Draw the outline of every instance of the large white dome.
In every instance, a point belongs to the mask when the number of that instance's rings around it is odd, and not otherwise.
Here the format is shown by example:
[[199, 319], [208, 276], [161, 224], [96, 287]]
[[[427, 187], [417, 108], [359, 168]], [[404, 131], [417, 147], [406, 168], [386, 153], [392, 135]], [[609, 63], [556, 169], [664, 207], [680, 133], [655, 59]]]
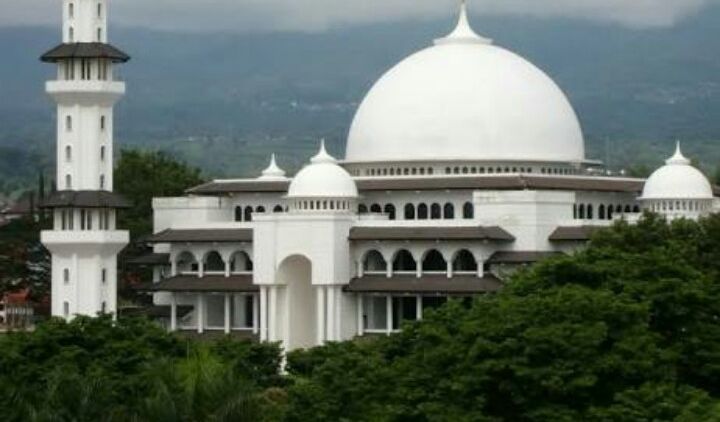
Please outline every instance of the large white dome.
[[546, 74], [516, 54], [495, 46], [471, 31], [464, 9], [457, 29], [447, 37], [436, 41], [436, 45], [412, 55], [390, 70], [376, 83], [359, 107], [349, 133], [346, 156], [346, 162], [418, 161], [457, 160], [581, 162], [585, 160], [583, 136], [576, 114], [563, 92]]
[[641, 199], [646, 200], [691, 199], [712, 199], [714, 195], [712, 187], [706, 176], [696, 168], [692, 166], [690, 160], [684, 157], [678, 145], [674, 156], [667, 160], [665, 165], [654, 172], [647, 180], [644, 187]]

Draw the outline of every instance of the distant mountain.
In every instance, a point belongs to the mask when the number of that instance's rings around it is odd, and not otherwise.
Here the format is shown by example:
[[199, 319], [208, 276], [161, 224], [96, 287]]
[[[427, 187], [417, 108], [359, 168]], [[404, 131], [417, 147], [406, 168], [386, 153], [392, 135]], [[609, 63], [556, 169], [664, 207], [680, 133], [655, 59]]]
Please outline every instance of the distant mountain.
[[[282, 165], [294, 169], [304, 161], [320, 136], [329, 138], [331, 150], [342, 155], [344, 140], [356, 106], [373, 82], [389, 67], [448, 31], [453, 22], [437, 21], [357, 27], [317, 34], [295, 33], [253, 34], [183, 34], [114, 27], [112, 41], [134, 57], [120, 72], [128, 84], [128, 94], [117, 109], [116, 137], [122, 145], [167, 149], [215, 175], [249, 175], [264, 167], [269, 151], [279, 151]], [[670, 29], [636, 30], [569, 20], [540, 20], [528, 18], [475, 18], [476, 30], [534, 62], [558, 82], [571, 99], [581, 119], [588, 141], [589, 157], [607, 160], [617, 168], [637, 162], [653, 165], [670, 152], [670, 141], [677, 138], [686, 140], [688, 153], [698, 155], [708, 170], [720, 164], [720, 124], [720, 6]], [[57, 30], [45, 28], [0, 28], [0, 146], [44, 158], [52, 166], [54, 131], [52, 104], [43, 96], [43, 81], [53, 75], [53, 69], [36, 61], [38, 56], [58, 42]]]

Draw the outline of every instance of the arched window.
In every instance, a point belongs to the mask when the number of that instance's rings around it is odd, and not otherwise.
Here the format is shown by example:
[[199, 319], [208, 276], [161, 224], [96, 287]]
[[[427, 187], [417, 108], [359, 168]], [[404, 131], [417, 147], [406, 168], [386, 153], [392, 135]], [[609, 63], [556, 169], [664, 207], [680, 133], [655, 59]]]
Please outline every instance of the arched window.
[[607, 208], [607, 219], [610, 220], [613, 218], [613, 207], [612, 205], [608, 205]]
[[104, 190], [105, 188], [105, 175], [100, 175], [99, 184], [99, 188], [100, 190]]
[[382, 209], [380, 205], [378, 204], [373, 204], [372, 206], [371, 204], [370, 211], [371, 213], [375, 213], [379, 214], [382, 213]]
[[69, 284], [70, 280], [70, 270], [66, 268], [66, 269], [63, 270], [63, 281], [65, 284]]
[[437, 203], [435, 203], [431, 205], [431, 219], [441, 219], [442, 217], [442, 213], [441, 206]]
[[463, 218], [466, 219], [473, 219], [474, 217], [474, 205], [470, 202], [466, 202], [463, 206]]
[[252, 220], [253, 208], [249, 206], [247, 206], [244, 211], [244, 221], [249, 222], [253, 221]]
[[592, 204], [588, 204], [587, 207], [587, 219], [593, 219], [594, 215], [593, 209], [593, 205]]
[[98, 3], [97, 8], [97, 16], [98, 18], [102, 18], [102, 4], [100, 3]]
[[273, 213], [282, 213], [283, 211], [283, 209], [281, 205], [276, 205], [273, 209]]
[[452, 203], [446, 203], [444, 207], [444, 219], [455, 219], [454, 206]]
[[392, 204], [386, 204], [384, 209], [384, 213], [388, 216], [389, 220], [395, 220], [396, 216], [396, 210], [394, 205]]
[[75, 28], [71, 27], [69, 29], [69, 36], [68, 34], [69, 41], [70, 43], [74, 43], [74, 29]]
[[415, 272], [417, 269], [417, 264], [412, 256], [409, 251], [403, 249], [397, 252], [393, 261], [393, 271], [398, 272]]
[[71, 162], [72, 160], [72, 147], [70, 146], [66, 146], [65, 151], [65, 158], [67, 162]]
[[418, 205], [417, 212], [417, 218], [421, 220], [427, 219], [428, 217], [428, 208], [426, 204], [422, 203]]
[[102, 28], [98, 28], [97, 31], [97, 42], [102, 42]]
[[581, 219], [585, 219], [585, 206], [584, 204], [580, 204], [578, 207], [578, 218]]
[[640, 213], [640, 207], [637, 205], [635, 205], [633, 209], [633, 212], [636, 213]]
[[68, 8], [68, 15], [69, 19], [73, 19], [74, 17], [74, 3], [69, 3]]
[[404, 210], [404, 219], [408, 220], [412, 220], [415, 219], [415, 206], [409, 203], [405, 205]]
[[[631, 213], [632, 210], [630, 205], [626, 205], [624, 209], [624, 212], [627, 213]], [[678, 205], [679, 207], [679, 204]]]
[[360, 214], [364, 214], [368, 213], [368, 209], [366, 205], [362, 204], [361, 204], [359, 205], [358, 206], [358, 213]]
[[266, 211], [265, 207], [263, 206], [259, 206], [256, 208], [256, 212], [259, 213], [265, 213]]
[[458, 273], [469, 272], [476, 273], [478, 269], [478, 265], [472, 253], [467, 250], [463, 249], [458, 252], [455, 256], [453, 262], [453, 271]]
[[65, 128], [68, 132], [72, 131], [72, 126], [73, 128], [72, 121], [72, 117], [68, 115], [65, 119]]
[[598, 217], [600, 220], [604, 220], [605, 218], [605, 207], [602, 203], [599, 207], [598, 212]]
[[622, 210], [622, 205], [617, 205], [615, 208], [615, 212], [619, 214], [620, 213], [622, 213], [623, 209]]
[[578, 208], [577, 204], [573, 204], [573, 219], [578, 219]]
[[217, 273], [225, 271], [225, 264], [220, 254], [216, 251], [211, 251], [205, 255], [204, 262], [204, 272], [215, 272]]
[[179, 273], [188, 273], [197, 272], [199, 267], [197, 261], [192, 253], [185, 251], [178, 255], [176, 259], [176, 268]]
[[100, 128], [103, 132], [106, 128], [106, 118], [105, 116], [101, 116], [100, 121]]
[[231, 272], [235, 273], [252, 272], [253, 270], [253, 263], [249, 255], [244, 251], [239, 251], [234, 253], [231, 257], [230, 264]]
[[101, 146], [100, 151], [100, 157], [101, 161], [105, 161], [106, 151], [106, 150], [105, 146]]
[[422, 268], [423, 272], [447, 272], [447, 263], [443, 256], [439, 251], [435, 250], [431, 250], [426, 253], [424, 258], [422, 262]]
[[363, 270], [367, 273], [385, 273], [387, 270], [387, 263], [381, 253], [375, 250], [372, 250], [367, 252], [363, 260]]
[[236, 206], [235, 208], [234, 217], [234, 221], [239, 222], [241, 222], [243, 219], [243, 208], [240, 206]]
[[72, 176], [68, 174], [65, 178], [65, 188], [68, 189], [72, 189]]

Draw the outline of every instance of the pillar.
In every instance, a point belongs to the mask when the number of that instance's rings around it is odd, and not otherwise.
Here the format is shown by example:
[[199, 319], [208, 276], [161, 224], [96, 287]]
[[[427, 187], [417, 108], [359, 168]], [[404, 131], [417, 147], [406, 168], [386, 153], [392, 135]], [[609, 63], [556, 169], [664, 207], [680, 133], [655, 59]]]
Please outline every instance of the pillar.
[[417, 295], [416, 298], [416, 319], [418, 320], [422, 320], [423, 318], [422, 297], [422, 295]]
[[326, 341], [336, 341], [337, 339], [335, 334], [336, 330], [336, 326], [338, 322], [335, 318], [335, 309], [337, 305], [333, 287], [328, 285], [327, 290], [327, 310], [326, 314], [327, 320], [327, 332]]
[[278, 340], [277, 335], [278, 322], [275, 317], [278, 313], [277, 312], [277, 286], [270, 286], [269, 289], [269, 295], [268, 318], [268, 331], [269, 341], [273, 342]]
[[364, 296], [362, 294], [358, 294], [357, 299], [357, 330], [358, 336], [364, 336], [364, 321], [363, 317], [364, 309], [363, 310], [364, 305], [363, 300]]
[[177, 330], [177, 302], [176, 293], [172, 291], [171, 295], [171, 299], [170, 320], [170, 330], [174, 332], [175, 331]]
[[200, 293], [197, 296], [196, 313], [197, 311], [197, 332], [201, 335], [204, 331], [205, 316], [204, 301], [204, 295]]
[[229, 334], [231, 330], [231, 296], [229, 293], [225, 293], [224, 298], [224, 306], [225, 310], [224, 315], [224, 329], [226, 334]]
[[326, 336], [326, 315], [325, 290], [325, 286], [316, 286], [316, 302], [317, 324], [317, 345], [321, 345], [325, 342]]
[[253, 319], [252, 323], [253, 327], [253, 334], [256, 335], [259, 333], [259, 311], [260, 313], [258, 296], [257, 294], [253, 294], [252, 296], [253, 300], [252, 299], [253, 307]]
[[260, 286], [260, 294], [259, 301], [260, 303], [258, 311], [260, 312], [260, 337], [261, 341], [269, 341], [268, 320], [268, 287], [264, 286]]
[[388, 335], [392, 333], [392, 296], [388, 295], [387, 297], [386, 295], [386, 334], [389, 334]]

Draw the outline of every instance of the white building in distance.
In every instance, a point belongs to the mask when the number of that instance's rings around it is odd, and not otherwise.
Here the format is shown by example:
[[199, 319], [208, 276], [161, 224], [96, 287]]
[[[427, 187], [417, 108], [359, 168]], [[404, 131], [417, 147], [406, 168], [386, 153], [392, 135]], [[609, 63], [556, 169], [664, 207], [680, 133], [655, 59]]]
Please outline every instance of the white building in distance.
[[[233, 333], [281, 343], [288, 350], [398, 330], [402, 321], [419, 319], [427, 309], [441, 305], [450, 297], [469, 297], [502, 289], [504, 275], [515, 267], [582, 247], [593, 231], [621, 218], [634, 219], [645, 209], [676, 217], [699, 218], [718, 207], [712, 186], [679, 152], [648, 180], [598, 176], [601, 163], [586, 159], [582, 132], [574, 110], [558, 86], [536, 66], [473, 32], [463, 5], [458, 25], [450, 34], [391, 68], [371, 89], [357, 111], [348, 136], [346, 155], [340, 162], [322, 147], [306, 166], [290, 179], [274, 159], [257, 179], [218, 180], [189, 189], [185, 197], [154, 199], [154, 253], [133, 262], [154, 267], [154, 280], [140, 289], [151, 294], [157, 309], [167, 310], [169, 329], [206, 333]], [[69, 302], [70, 313], [93, 313], [104, 300], [107, 310], [114, 311], [114, 273], [99, 279], [100, 271], [114, 267], [115, 252], [127, 241], [126, 233], [114, 231], [114, 206], [103, 205], [109, 214], [105, 224], [82, 225], [82, 217], [102, 219], [94, 206], [103, 201], [83, 202], [74, 190], [89, 191], [92, 198], [111, 189], [111, 169], [104, 166], [97, 148], [111, 146], [111, 134], [96, 124], [103, 115], [110, 125], [111, 107], [125, 88], [109, 81], [51, 81], [48, 88], [59, 103], [58, 181], [70, 174], [76, 182], [59, 195], [73, 198], [56, 206], [56, 229], [42, 238], [53, 250], [53, 313], [67, 315], [56, 303]], [[83, 60], [109, 67], [128, 56], [50, 54], [45, 56], [59, 63], [61, 80], [68, 62], [75, 63], [81, 73]], [[83, 166], [75, 166], [62, 152], [75, 141], [81, 146]], [[61, 122], [72, 113], [83, 132], [71, 136]], [[67, 268], [83, 270], [66, 283], [61, 274]], [[91, 43], [104, 54], [118, 51], [103, 43]], [[73, 0], [77, 8], [99, 3], [95, 0]], [[65, 43], [59, 50], [86, 51]], [[76, 38], [95, 32], [77, 28]]]

